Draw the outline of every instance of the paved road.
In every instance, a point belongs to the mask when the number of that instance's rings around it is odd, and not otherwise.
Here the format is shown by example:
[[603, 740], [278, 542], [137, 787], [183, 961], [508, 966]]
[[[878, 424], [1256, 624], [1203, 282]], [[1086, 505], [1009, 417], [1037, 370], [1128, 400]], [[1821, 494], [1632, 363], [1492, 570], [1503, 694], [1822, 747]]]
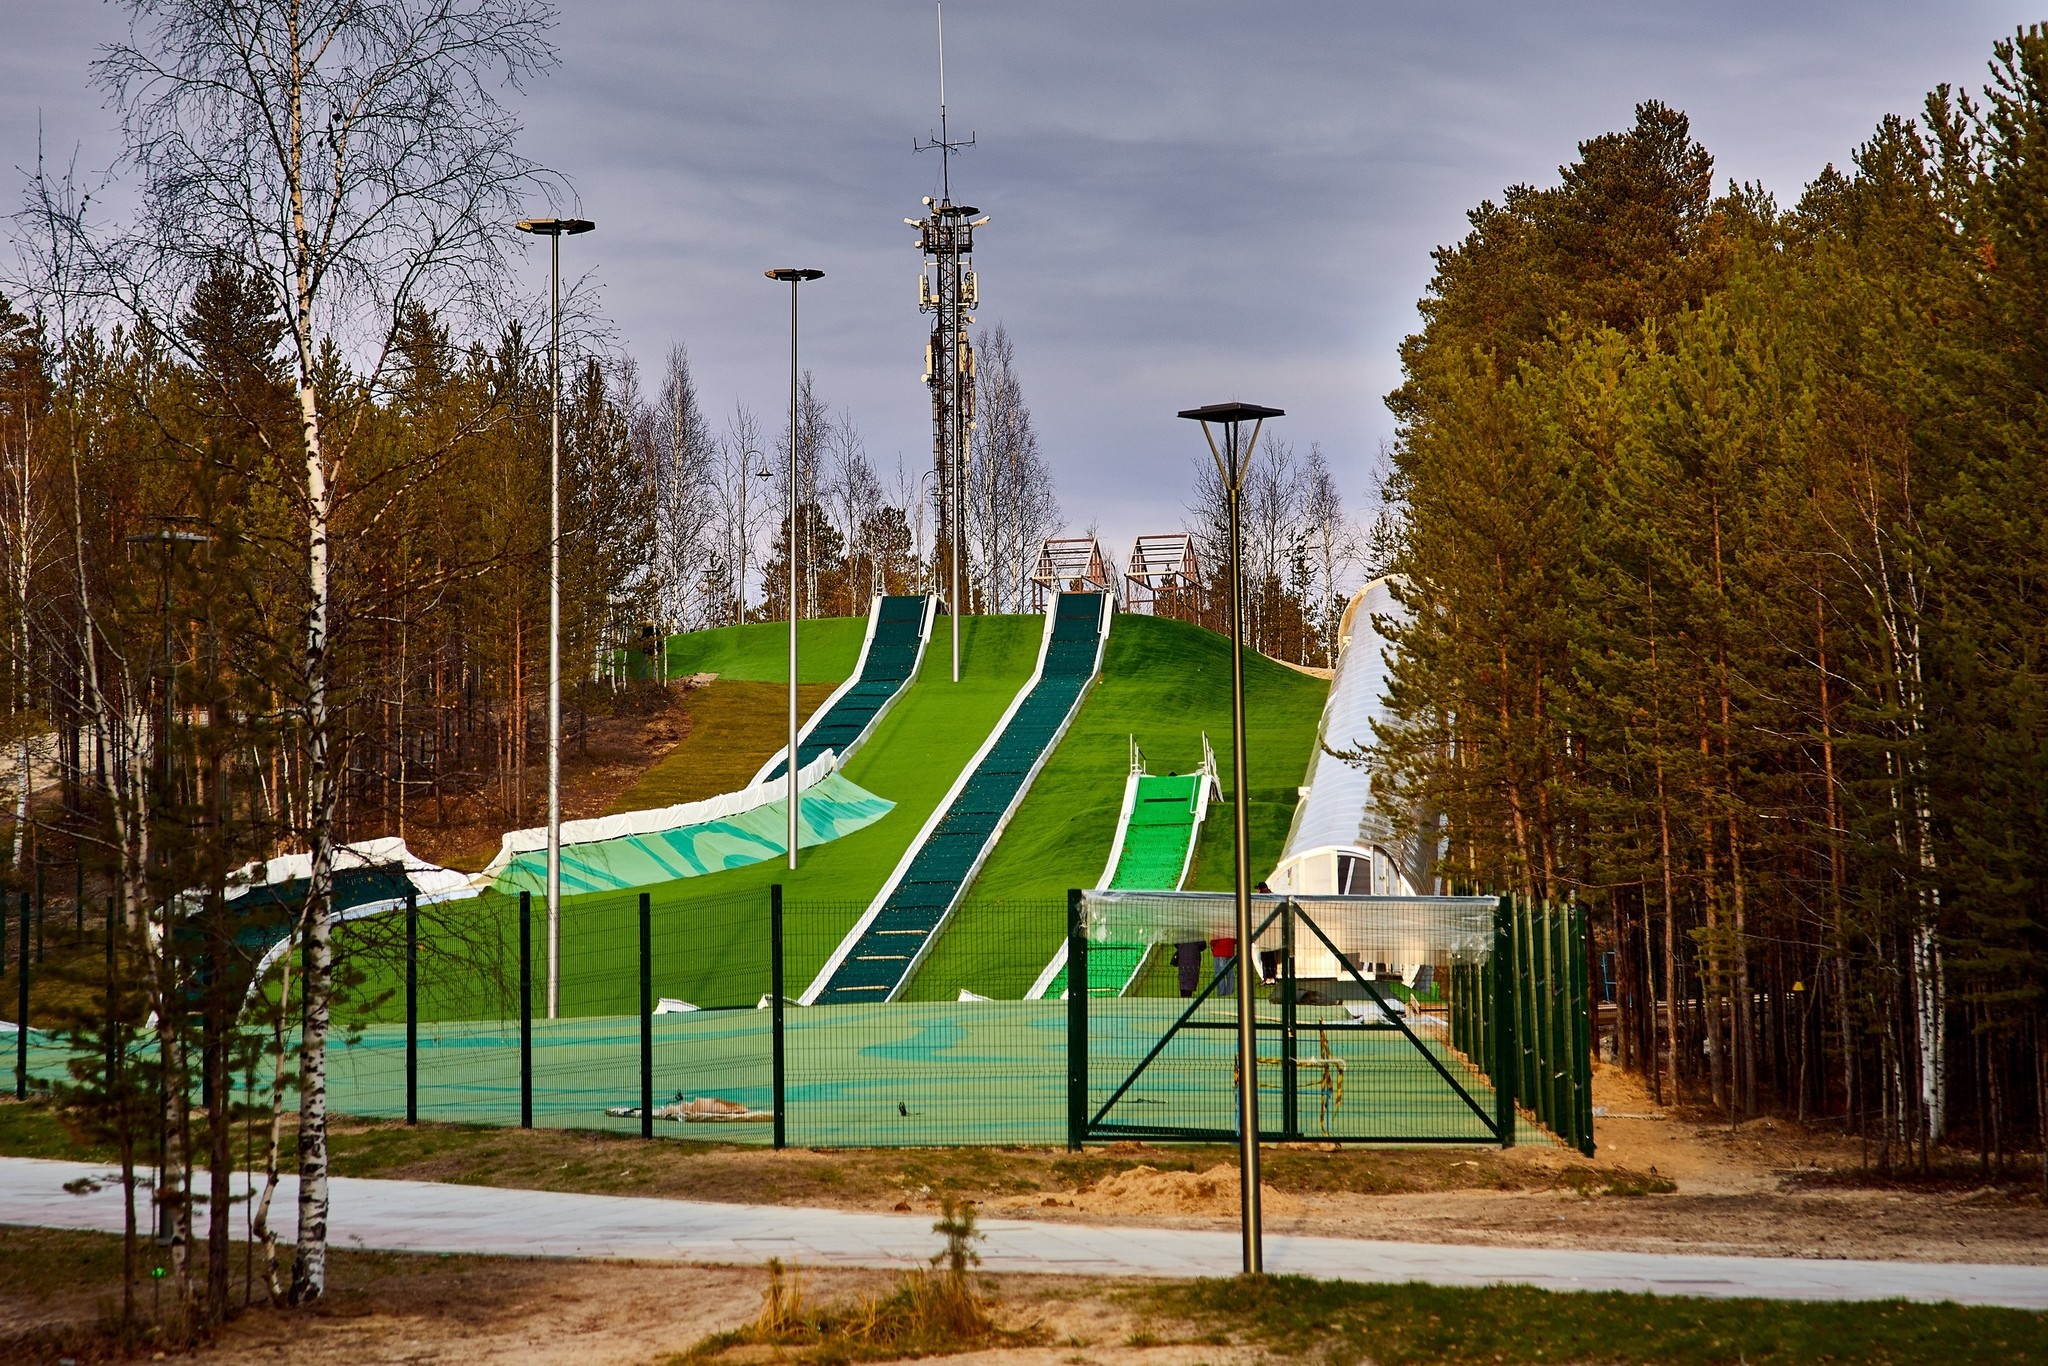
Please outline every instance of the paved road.
[[[809, 1266], [905, 1267], [922, 1263], [937, 1247], [930, 1217], [511, 1190], [435, 1183], [341, 1178], [332, 1182], [335, 1243], [384, 1250], [757, 1264], [774, 1257]], [[1265, 1240], [1268, 1271], [1364, 1282], [1424, 1282], [1442, 1285], [1525, 1284], [1553, 1290], [1614, 1290], [1677, 1295], [1818, 1300], [1905, 1299], [2048, 1309], [2048, 1267], [1678, 1255], [1413, 1244], [1275, 1235]], [[1233, 1275], [1241, 1265], [1238, 1238], [1232, 1233], [987, 1219], [983, 1267], [989, 1271], [1180, 1277]], [[120, 1231], [123, 1215], [117, 1182], [85, 1194], [66, 1193], [65, 1183], [111, 1179], [105, 1166], [0, 1157], [0, 1223]], [[289, 1180], [279, 1194], [280, 1230], [294, 1228], [295, 1186]]]

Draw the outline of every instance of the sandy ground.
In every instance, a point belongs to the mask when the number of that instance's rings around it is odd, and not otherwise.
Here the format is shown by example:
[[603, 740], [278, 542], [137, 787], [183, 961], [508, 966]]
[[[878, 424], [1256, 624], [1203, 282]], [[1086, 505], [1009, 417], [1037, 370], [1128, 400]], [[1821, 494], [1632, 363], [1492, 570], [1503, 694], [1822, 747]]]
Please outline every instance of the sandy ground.
[[[712, 1333], [736, 1327], [755, 1316], [766, 1277], [758, 1269], [571, 1264], [540, 1276], [522, 1272], [484, 1287], [458, 1284], [436, 1289], [408, 1304], [355, 1307], [339, 1297], [333, 1305], [308, 1316], [251, 1315], [195, 1359], [227, 1365], [328, 1366], [337, 1361], [562, 1366], [660, 1362]], [[946, 1358], [956, 1363], [1067, 1363], [1109, 1361], [1179, 1366], [1185, 1363], [1263, 1361], [1264, 1352], [1192, 1341], [1193, 1331], [1147, 1318], [1111, 1299], [1119, 1282], [1013, 1277], [994, 1284], [999, 1322], [1012, 1329], [1035, 1325], [1039, 1346], [1001, 1348]], [[845, 1300], [877, 1289], [876, 1277], [850, 1273], [802, 1274], [803, 1291], [813, 1301]]]
[[[406, 1363], [410, 1366], [599, 1366], [670, 1361], [709, 1334], [738, 1327], [756, 1316], [768, 1277], [761, 1269], [618, 1262], [602, 1264], [467, 1258], [418, 1258], [340, 1253], [334, 1259], [329, 1297], [304, 1313], [244, 1312], [189, 1359], [226, 1366], [330, 1366], [334, 1363]], [[1149, 1318], [1116, 1298], [1130, 1282], [1062, 1277], [987, 1277], [999, 1325], [1029, 1331], [1032, 1346], [998, 1348], [947, 1359], [973, 1363], [1138, 1362], [1166, 1365], [1265, 1361], [1262, 1351], [1201, 1341], [1191, 1327]], [[37, 1326], [89, 1325], [107, 1311], [105, 1286], [23, 1302], [0, 1284], [0, 1339]], [[104, 1361], [88, 1332], [0, 1343], [0, 1362]], [[865, 1271], [797, 1272], [807, 1302], [842, 1302], [887, 1289], [893, 1278]]]
[[[1589, 1160], [1554, 1145], [1486, 1154], [1536, 1188], [1513, 1190], [1461, 1188], [1397, 1194], [1287, 1193], [1264, 1187], [1268, 1230], [1396, 1241], [1803, 1257], [2048, 1264], [2048, 1211], [2037, 1193], [1991, 1186], [1927, 1189], [1818, 1185], [1810, 1177], [1859, 1167], [1861, 1147], [1775, 1120], [1754, 1120], [1735, 1128], [1655, 1106], [1637, 1078], [1604, 1066], [1595, 1075], [1595, 1101], [1610, 1113], [1596, 1120], [1597, 1155]], [[1199, 1173], [1135, 1170], [1062, 1195], [1014, 1196], [988, 1202], [989, 1212], [1007, 1216], [1235, 1228], [1237, 1197], [1235, 1166]], [[1673, 1193], [1618, 1195], [1583, 1178], [1586, 1170], [1655, 1176], [1676, 1184]], [[1444, 1165], [1480, 1164], [1477, 1155], [1435, 1154]]]

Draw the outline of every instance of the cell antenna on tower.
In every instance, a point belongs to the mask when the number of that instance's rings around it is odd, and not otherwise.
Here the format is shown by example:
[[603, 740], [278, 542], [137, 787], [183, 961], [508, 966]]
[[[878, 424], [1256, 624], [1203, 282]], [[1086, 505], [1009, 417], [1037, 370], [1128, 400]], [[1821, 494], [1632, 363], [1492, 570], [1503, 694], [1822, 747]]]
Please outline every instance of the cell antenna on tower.
[[978, 284], [971, 266], [974, 229], [989, 222], [975, 207], [953, 203], [950, 190], [950, 157], [975, 141], [973, 134], [958, 140], [951, 138], [945, 89], [942, 2], [938, 6], [940, 124], [928, 141], [914, 141], [914, 151], [938, 150], [941, 155], [941, 195], [924, 199], [925, 216], [903, 220], [919, 231], [919, 247], [925, 259], [920, 272], [919, 308], [935, 316], [926, 354], [925, 380], [932, 393], [939, 553], [943, 555], [952, 642], [952, 680], [959, 681], [966, 478], [969, 446], [974, 425], [974, 358], [968, 331], [975, 320], [969, 310], [978, 305]]

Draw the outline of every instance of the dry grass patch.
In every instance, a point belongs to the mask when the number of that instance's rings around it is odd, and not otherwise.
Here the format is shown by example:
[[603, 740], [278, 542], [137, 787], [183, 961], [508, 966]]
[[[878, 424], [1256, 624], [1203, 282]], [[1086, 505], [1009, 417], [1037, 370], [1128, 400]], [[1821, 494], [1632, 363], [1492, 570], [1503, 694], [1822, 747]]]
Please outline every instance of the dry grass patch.
[[979, 1239], [973, 1205], [947, 1199], [935, 1228], [945, 1241], [932, 1266], [901, 1274], [892, 1288], [814, 1307], [806, 1302], [800, 1272], [772, 1259], [759, 1313], [745, 1327], [708, 1336], [672, 1361], [680, 1363], [710, 1362], [742, 1366], [773, 1362], [828, 1363], [895, 1360], [1033, 1345], [1045, 1336], [1036, 1324], [1009, 1329], [998, 1322], [986, 1295], [969, 1274], [980, 1258], [971, 1245]]

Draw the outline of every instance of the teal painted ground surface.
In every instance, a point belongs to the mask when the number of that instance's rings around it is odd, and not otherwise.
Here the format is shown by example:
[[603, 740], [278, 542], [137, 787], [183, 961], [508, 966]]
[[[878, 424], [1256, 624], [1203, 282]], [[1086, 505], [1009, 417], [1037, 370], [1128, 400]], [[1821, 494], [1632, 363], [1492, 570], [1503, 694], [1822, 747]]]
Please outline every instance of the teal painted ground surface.
[[[562, 883], [565, 895], [626, 889], [720, 873], [781, 857], [787, 850], [787, 797], [727, 817], [668, 830], [568, 845], [562, 852]], [[834, 772], [803, 791], [799, 803], [799, 848], [812, 850], [870, 825], [887, 814], [893, 804], [866, 791]], [[547, 853], [543, 850], [518, 855], [497, 875], [495, 890], [512, 896], [523, 890], [539, 896], [546, 886]]]
[[[786, 1013], [787, 1139], [795, 1147], [1063, 1143], [1066, 1138], [1067, 1009], [1057, 1000], [975, 1003], [904, 1003], [791, 1008]], [[1296, 1131], [1304, 1138], [1404, 1137], [1419, 1141], [1487, 1141], [1477, 1115], [1416, 1047], [1395, 1033], [1319, 1030], [1346, 1021], [1339, 1012], [1303, 1007], [1296, 1070]], [[1089, 1104], [1108, 1121], [1225, 1130], [1235, 1123], [1229, 1030], [1183, 1030], [1149, 1066], [1137, 1070], [1179, 1013], [1179, 1001], [1091, 1001], [1089, 1020]], [[638, 1103], [638, 1019], [620, 1015], [535, 1023], [535, 1122], [540, 1126], [637, 1131], [638, 1119], [607, 1117], [605, 1108]], [[713, 1095], [764, 1112], [772, 1106], [770, 1011], [739, 1009], [655, 1017], [654, 1083], [657, 1103]], [[517, 1032], [492, 1022], [422, 1027], [418, 1113], [428, 1120], [509, 1125], [518, 1121]], [[391, 1117], [404, 1114], [403, 1027], [376, 1025], [334, 1052], [329, 1101], [337, 1112]], [[1262, 1034], [1260, 1090], [1261, 1132], [1277, 1140], [1287, 1113], [1278, 1035]], [[656, 1133], [689, 1140], [767, 1143], [767, 1123], [690, 1124], [664, 1121]], [[1424, 1028], [1423, 1045], [1479, 1107], [1490, 1110], [1494, 1096], [1486, 1081]], [[1517, 1131], [1521, 1142], [1549, 1141], [1526, 1121]], [[1220, 1022], [1230, 1009], [1227, 1002], [1204, 1008]], [[1111, 1099], [1135, 1070], [1137, 1077], [1119, 1099]]]

